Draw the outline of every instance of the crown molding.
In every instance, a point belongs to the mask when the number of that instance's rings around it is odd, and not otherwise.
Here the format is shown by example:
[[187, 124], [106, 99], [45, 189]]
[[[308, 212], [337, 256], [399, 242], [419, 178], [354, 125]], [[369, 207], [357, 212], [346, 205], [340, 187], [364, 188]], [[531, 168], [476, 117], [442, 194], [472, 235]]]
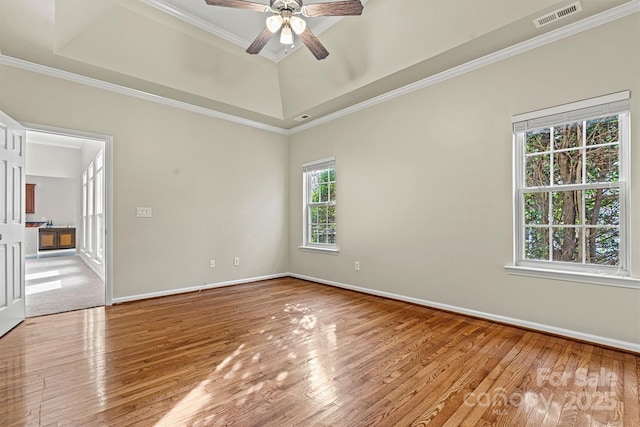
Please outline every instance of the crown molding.
[[600, 26], [625, 17], [632, 14], [640, 12], [640, 0], [632, 0], [632, 1], [560, 28], [474, 60], [378, 96], [290, 129], [288, 134], [292, 135], [351, 114], [427, 87], [431, 86], [523, 53], [563, 39], [593, 28]]
[[[179, 9], [161, 0], [139, 0], [140, 2], [152, 7], [174, 17], [234, 44], [246, 49], [251, 44], [252, 40], [247, 40], [238, 36], [215, 25], [196, 16]], [[274, 62], [278, 62], [281, 58], [266, 50], [262, 50], [259, 55], [264, 57]]]
[[255, 128], [284, 135], [288, 135], [288, 131], [285, 129], [259, 122], [224, 113], [211, 109], [184, 102], [134, 89], [62, 70], [4, 55], [0, 53], [0, 65], [5, 65], [69, 81], [104, 90], [180, 109]]
[[[289, 130], [176, 100], [156, 95], [73, 73], [19, 59], [0, 53], [0, 64], [58, 78], [101, 89], [200, 114], [283, 135], [292, 135], [396, 98], [467, 73], [579, 33], [620, 19], [640, 11], [640, 0], [632, 0], [627, 3], [552, 31], [445, 71], [330, 114], [290, 129]], [[139, 0], [145, 2], [159, 0]]]

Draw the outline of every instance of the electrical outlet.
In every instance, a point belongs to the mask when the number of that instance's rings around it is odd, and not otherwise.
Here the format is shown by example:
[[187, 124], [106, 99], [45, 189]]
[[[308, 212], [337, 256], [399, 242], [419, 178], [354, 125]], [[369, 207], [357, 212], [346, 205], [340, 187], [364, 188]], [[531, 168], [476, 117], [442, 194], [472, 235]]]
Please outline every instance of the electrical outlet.
[[210, 262], [210, 268], [215, 268], [215, 260], [211, 259]]
[[360, 263], [359, 261], [355, 261], [354, 265], [354, 269], [357, 271], [361, 270], [360, 269]]
[[239, 257], [235, 257], [234, 260], [234, 266], [239, 266], [240, 264], [240, 259]]

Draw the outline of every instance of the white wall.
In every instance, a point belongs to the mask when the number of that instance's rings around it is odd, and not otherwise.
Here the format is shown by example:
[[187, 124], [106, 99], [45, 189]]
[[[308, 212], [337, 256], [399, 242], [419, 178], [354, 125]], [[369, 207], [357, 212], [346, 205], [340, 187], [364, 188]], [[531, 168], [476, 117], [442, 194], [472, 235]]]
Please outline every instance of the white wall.
[[78, 224], [77, 211], [76, 207], [79, 203], [77, 196], [77, 187], [78, 183], [77, 179], [67, 178], [47, 177], [28, 175], [26, 177], [26, 183], [35, 184], [35, 213], [26, 215], [27, 221], [37, 221], [52, 220], [54, 225], [63, 226], [75, 226]]
[[[5, 66], [0, 66], [0, 109], [20, 121], [113, 136], [113, 237], [114, 243], [113, 280], [114, 298], [124, 297], [287, 272], [288, 196], [287, 140], [284, 136], [141, 100]], [[136, 206], [153, 207], [153, 217], [149, 219], [136, 218]], [[242, 259], [239, 267], [232, 266], [235, 255]], [[216, 259], [216, 269], [209, 267], [209, 259]]]
[[80, 161], [80, 152], [78, 149], [34, 143], [27, 141], [26, 150], [26, 161], [25, 170], [27, 175], [67, 178], [77, 178], [77, 172]]
[[[302, 275], [496, 315], [633, 343], [640, 344], [640, 290], [507, 275], [503, 267], [512, 263], [512, 115], [623, 90], [632, 90], [632, 223], [633, 277], [640, 278], [639, 240], [640, 218], [640, 120], [635, 116], [640, 110], [640, 28], [637, 14], [396, 99], [294, 135], [290, 139], [290, 271]], [[336, 155], [338, 235], [339, 256], [298, 251], [302, 238], [301, 163]], [[360, 261], [361, 271], [354, 271], [354, 260]]]

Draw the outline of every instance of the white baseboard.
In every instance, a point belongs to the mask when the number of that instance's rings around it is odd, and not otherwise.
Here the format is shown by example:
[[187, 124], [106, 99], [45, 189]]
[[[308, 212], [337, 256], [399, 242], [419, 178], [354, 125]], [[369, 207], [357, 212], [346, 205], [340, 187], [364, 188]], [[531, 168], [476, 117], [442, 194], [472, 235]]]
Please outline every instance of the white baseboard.
[[236, 285], [250, 283], [259, 281], [289, 277], [290, 273], [278, 273], [280, 274], [275, 274], [250, 278], [247, 278], [230, 281], [214, 283], [182, 288], [172, 289], [156, 292], [120, 297], [113, 297], [113, 304], [159, 297], [191, 292]]
[[297, 274], [289, 272], [289, 276], [300, 279], [341, 288], [416, 304], [475, 317], [549, 333], [579, 340], [621, 349], [633, 352], [640, 353], [640, 344], [603, 337], [543, 324], [510, 317], [503, 316], [459, 307], [386, 292], [341, 283]]

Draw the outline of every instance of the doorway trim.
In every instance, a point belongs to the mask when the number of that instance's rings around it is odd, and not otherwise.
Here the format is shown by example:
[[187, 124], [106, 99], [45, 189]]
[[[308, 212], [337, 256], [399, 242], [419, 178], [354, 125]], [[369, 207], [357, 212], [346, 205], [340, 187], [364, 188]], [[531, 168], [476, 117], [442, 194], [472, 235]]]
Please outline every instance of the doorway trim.
[[25, 122], [19, 123], [25, 127], [27, 131], [33, 131], [42, 132], [78, 138], [96, 140], [104, 143], [105, 178], [104, 182], [105, 188], [105, 274], [104, 280], [105, 286], [105, 306], [109, 306], [113, 304], [113, 200], [113, 136], [82, 131]]

